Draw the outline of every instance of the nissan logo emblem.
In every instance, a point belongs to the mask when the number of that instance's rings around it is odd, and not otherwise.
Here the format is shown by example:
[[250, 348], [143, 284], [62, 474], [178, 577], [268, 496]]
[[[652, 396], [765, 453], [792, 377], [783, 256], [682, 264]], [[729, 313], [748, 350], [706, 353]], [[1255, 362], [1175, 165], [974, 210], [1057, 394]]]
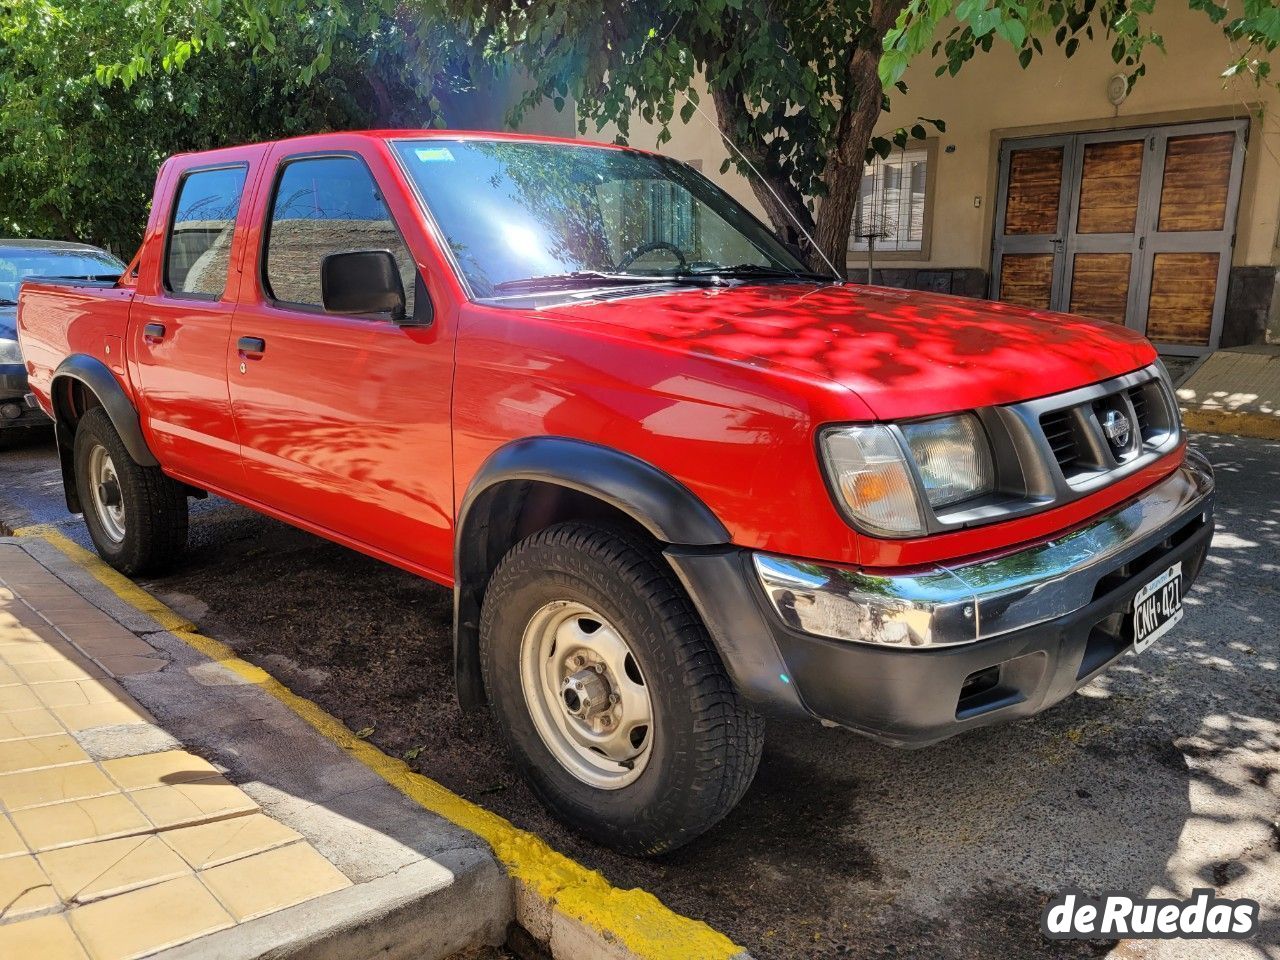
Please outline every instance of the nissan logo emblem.
[[1128, 447], [1131, 435], [1131, 426], [1128, 416], [1116, 410], [1108, 410], [1103, 416], [1101, 422], [1103, 432], [1112, 447], [1118, 451], [1123, 451]]

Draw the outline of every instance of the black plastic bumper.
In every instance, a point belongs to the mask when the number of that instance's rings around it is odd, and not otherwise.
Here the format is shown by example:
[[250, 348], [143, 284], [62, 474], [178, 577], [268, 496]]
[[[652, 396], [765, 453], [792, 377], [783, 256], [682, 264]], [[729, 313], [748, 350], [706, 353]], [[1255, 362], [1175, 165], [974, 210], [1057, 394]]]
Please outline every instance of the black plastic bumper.
[[1193, 514], [1183, 517], [1131, 552], [1125, 562], [1100, 576], [1092, 602], [1067, 615], [1020, 630], [968, 644], [930, 649], [906, 649], [821, 638], [785, 625], [763, 596], [747, 551], [668, 550], [668, 556], [700, 610], [738, 689], [764, 713], [806, 713], [896, 746], [922, 747], [972, 728], [1031, 715], [1053, 705], [1095, 677], [1132, 647], [1131, 608], [1136, 590], [1174, 563], [1183, 563], [1184, 593], [1199, 574], [1213, 534], [1212, 497]]
[[0, 431], [15, 430], [29, 427], [48, 426], [52, 423], [39, 408], [29, 406], [25, 400], [28, 389], [26, 371], [22, 364], [2, 364], [0, 368]]

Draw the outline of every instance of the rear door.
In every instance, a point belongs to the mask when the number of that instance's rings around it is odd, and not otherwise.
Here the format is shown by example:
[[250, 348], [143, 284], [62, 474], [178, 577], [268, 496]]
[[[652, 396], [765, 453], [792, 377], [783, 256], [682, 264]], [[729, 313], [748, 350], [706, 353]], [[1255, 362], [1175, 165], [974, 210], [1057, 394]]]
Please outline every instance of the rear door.
[[241, 257], [244, 251], [243, 224], [248, 221], [248, 198], [267, 148], [259, 146], [217, 152], [165, 168], [156, 195], [165, 208], [153, 221], [156, 233], [145, 240], [155, 255], [144, 257], [130, 318], [128, 353], [148, 442], [166, 470], [191, 482], [217, 490], [236, 491], [241, 485], [240, 451], [231, 412], [226, 373], [226, 354], [239, 287]]
[[[247, 259], [245, 290], [227, 353], [231, 400], [245, 465], [248, 496], [275, 512], [448, 580], [451, 576], [453, 510], [450, 411], [453, 369], [451, 320], [441, 306], [418, 213], [405, 198], [409, 193], [378, 142], [352, 137], [349, 147], [324, 153], [298, 152], [297, 144], [275, 148], [254, 214], [256, 248]], [[321, 263], [327, 254], [388, 249], [396, 259], [413, 318], [419, 297], [436, 304], [434, 321], [428, 326], [399, 325], [386, 316], [346, 316], [325, 311], [321, 290]]]

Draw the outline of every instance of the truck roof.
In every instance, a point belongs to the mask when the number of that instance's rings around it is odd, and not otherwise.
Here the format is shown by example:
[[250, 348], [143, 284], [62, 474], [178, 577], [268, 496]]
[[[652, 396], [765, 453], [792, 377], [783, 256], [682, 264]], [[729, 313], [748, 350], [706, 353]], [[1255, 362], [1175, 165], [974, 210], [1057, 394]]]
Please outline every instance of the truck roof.
[[[409, 128], [395, 129], [335, 131], [305, 135], [268, 141], [259, 141], [255, 145], [266, 146], [284, 143], [312, 144], [321, 143], [328, 139], [357, 137], [372, 140], [425, 139], [444, 139], [497, 140], [519, 142], [557, 144], [594, 147], [605, 149], [630, 150], [643, 153], [651, 152], [628, 146], [576, 138], [499, 131]], [[183, 158], [216, 154], [225, 148], [174, 154], [171, 158]]]

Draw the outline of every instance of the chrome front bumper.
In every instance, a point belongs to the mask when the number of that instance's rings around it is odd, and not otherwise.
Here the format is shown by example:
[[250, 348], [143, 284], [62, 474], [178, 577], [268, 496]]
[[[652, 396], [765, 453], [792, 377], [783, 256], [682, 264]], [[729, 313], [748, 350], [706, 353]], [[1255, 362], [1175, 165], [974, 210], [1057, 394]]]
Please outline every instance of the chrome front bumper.
[[1008, 634], [1071, 614], [1091, 603], [1103, 578], [1166, 541], [1195, 516], [1209, 510], [1214, 490], [1214, 477], [1207, 459], [1190, 449], [1183, 464], [1177, 471], [1121, 508], [1061, 537], [994, 557], [963, 565], [940, 565], [902, 575], [876, 573], [757, 553], [752, 556], [756, 574], [775, 612], [788, 626], [815, 636], [905, 650], [953, 647]]

